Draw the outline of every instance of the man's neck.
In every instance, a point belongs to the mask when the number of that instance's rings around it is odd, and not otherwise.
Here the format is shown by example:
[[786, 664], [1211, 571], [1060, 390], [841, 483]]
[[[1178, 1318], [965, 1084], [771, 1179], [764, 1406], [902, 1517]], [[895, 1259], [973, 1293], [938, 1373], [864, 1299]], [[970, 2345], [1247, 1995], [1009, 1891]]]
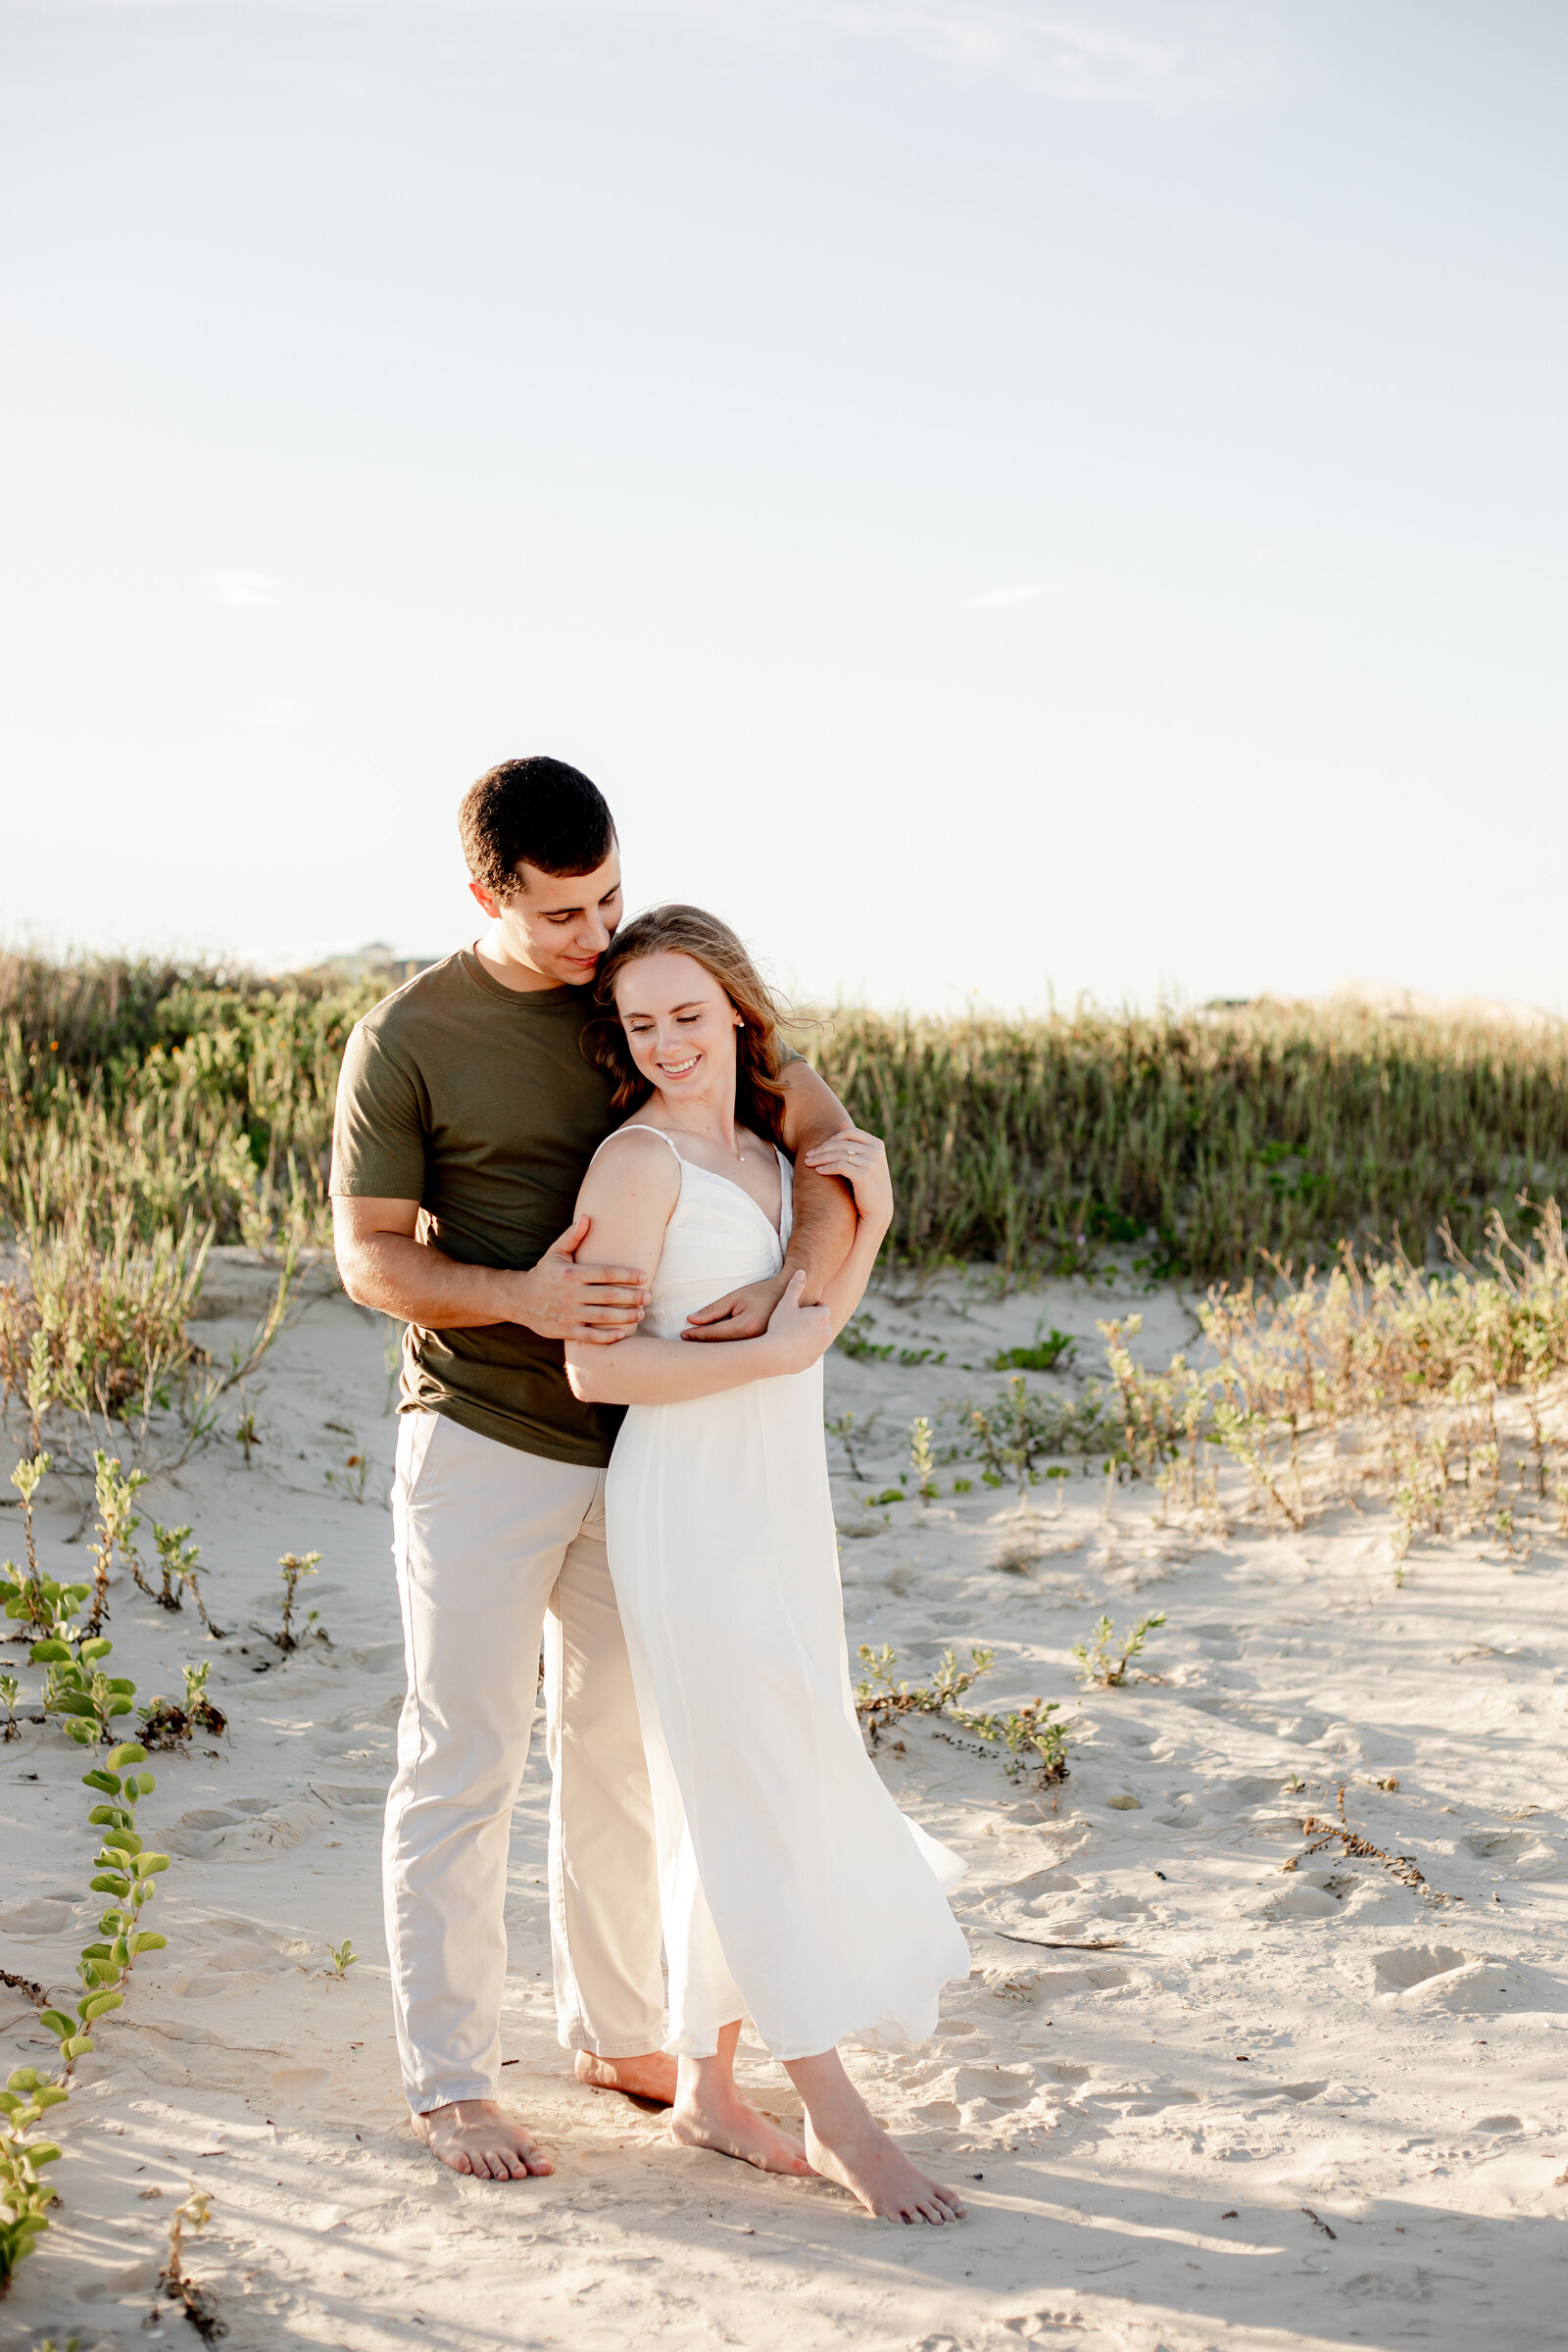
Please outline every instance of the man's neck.
[[515, 993], [531, 993], [562, 988], [567, 984], [560, 979], [522, 962], [508, 954], [504, 943], [498, 939], [493, 928], [473, 943], [472, 952], [484, 971], [504, 987]]

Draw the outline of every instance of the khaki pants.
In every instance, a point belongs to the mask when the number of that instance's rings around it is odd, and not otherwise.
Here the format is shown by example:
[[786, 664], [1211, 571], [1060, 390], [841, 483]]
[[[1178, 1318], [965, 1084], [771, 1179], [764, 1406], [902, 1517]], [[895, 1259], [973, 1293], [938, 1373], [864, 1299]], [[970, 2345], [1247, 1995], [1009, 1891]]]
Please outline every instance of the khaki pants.
[[553, 1776], [549, 1867], [556, 1997], [561, 2042], [614, 2057], [659, 2049], [664, 2034], [658, 1870], [651, 1801], [633, 1687], [606, 1559], [603, 1472], [536, 1457], [475, 1434], [442, 1415], [414, 1411], [401, 1418], [393, 1493], [394, 1547], [409, 1676], [383, 1844], [385, 1915], [400, 2058], [411, 2109], [423, 2113], [454, 2100], [496, 2096], [506, 1952], [504, 1910], [512, 1809], [526, 1759], [544, 1632], [547, 1745]]

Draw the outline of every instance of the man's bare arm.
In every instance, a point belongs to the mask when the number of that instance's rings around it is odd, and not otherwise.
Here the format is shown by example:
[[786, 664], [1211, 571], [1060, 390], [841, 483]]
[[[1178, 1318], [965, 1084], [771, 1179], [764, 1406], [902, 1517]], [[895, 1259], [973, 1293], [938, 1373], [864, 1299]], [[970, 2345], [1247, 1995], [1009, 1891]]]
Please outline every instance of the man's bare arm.
[[787, 1093], [782, 1145], [794, 1162], [794, 1224], [782, 1272], [784, 1281], [797, 1269], [807, 1274], [804, 1303], [814, 1303], [850, 1254], [856, 1239], [858, 1221], [853, 1191], [841, 1177], [820, 1174], [808, 1164], [808, 1154], [852, 1124], [848, 1113], [826, 1082], [804, 1059], [787, 1065], [781, 1076]]
[[495, 1269], [463, 1264], [416, 1238], [418, 1204], [410, 1200], [339, 1196], [333, 1199], [335, 1253], [344, 1289], [356, 1302], [434, 1331], [518, 1323], [547, 1338], [609, 1345], [638, 1328], [647, 1304], [647, 1277], [638, 1268], [578, 1264], [573, 1253], [587, 1238], [590, 1220], [580, 1216], [530, 1270]]
[[853, 1192], [842, 1179], [817, 1173], [806, 1155], [853, 1124], [843, 1106], [821, 1076], [802, 1059], [786, 1065], [781, 1078], [787, 1095], [782, 1143], [794, 1162], [794, 1226], [780, 1275], [733, 1292], [692, 1314], [681, 1337], [694, 1341], [751, 1339], [763, 1332], [790, 1277], [797, 1269], [807, 1275], [803, 1301], [813, 1304], [847, 1259], [856, 1239], [858, 1222]]

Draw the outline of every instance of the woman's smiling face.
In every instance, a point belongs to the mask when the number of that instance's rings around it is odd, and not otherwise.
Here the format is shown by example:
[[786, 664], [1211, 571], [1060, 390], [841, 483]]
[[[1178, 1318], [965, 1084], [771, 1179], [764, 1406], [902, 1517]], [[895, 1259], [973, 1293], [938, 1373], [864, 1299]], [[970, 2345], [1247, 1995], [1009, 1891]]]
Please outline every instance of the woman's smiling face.
[[635, 1063], [644, 1078], [672, 1102], [710, 1100], [716, 1104], [734, 1105], [737, 1012], [723, 989], [704, 965], [686, 954], [664, 950], [628, 963], [614, 981], [615, 1003]]

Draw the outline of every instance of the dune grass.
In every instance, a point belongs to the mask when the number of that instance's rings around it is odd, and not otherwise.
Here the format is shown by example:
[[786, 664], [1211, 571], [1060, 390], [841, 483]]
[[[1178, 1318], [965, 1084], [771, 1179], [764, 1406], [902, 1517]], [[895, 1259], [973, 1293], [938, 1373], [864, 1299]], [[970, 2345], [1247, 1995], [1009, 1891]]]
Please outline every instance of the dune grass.
[[[1475, 1255], [1499, 1212], [1527, 1252], [1543, 1238], [1544, 1203], [1568, 1195], [1568, 1027], [1515, 1028], [1380, 1016], [1355, 1008], [1260, 1005], [1133, 1016], [1087, 1010], [1030, 1021], [983, 1015], [953, 1022], [845, 1008], [799, 1023], [794, 1033], [859, 1121], [886, 1136], [899, 1206], [888, 1256], [918, 1274], [951, 1262], [990, 1261], [1003, 1285], [1045, 1273], [1094, 1273], [1109, 1250], [1147, 1275], [1228, 1282], [1271, 1298], [1350, 1250], [1413, 1275], [1450, 1247]], [[336, 1071], [350, 1027], [391, 981], [310, 971], [271, 979], [208, 967], [108, 958], [66, 961], [0, 956], [0, 1229], [21, 1258], [18, 1281], [0, 1287], [0, 1383], [22, 1392], [44, 1332], [59, 1402], [85, 1396], [101, 1413], [125, 1415], [181, 1373], [183, 1328], [212, 1241], [292, 1250], [330, 1238], [326, 1190]], [[1340, 1289], [1323, 1305], [1344, 1321]]]
[[[911, 1267], [988, 1258], [1009, 1273], [1080, 1270], [1111, 1245], [1130, 1245], [1157, 1270], [1207, 1280], [1257, 1273], [1260, 1251], [1326, 1262], [1343, 1239], [1426, 1258], [1446, 1221], [1461, 1250], [1477, 1251], [1490, 1211], [1568, 1192], [1568, 1025], [1530, 1030], [1381, 1016], [1352, 1007], [1257, 1006], [1136, 1016], [1090, 1010], [1026, 1021], [984, 1015], [954, 1022], [842, 1007], [800, 1024], [797, 1042], [837, 1087], [855, 1118], [886, 1137], [900, 1204], [891, 1252]], [[141, 1237], [194, 1220], [220, 1241], [324, 1240], [332, 1097], [347, 1031], [389, 982], [308, 972], [270, 979], [209, 968], [109, 958], [63, 962], [0, 956], [0, 1218], [19, 1234], [90, 1214], [108, 1231], [126, 1212]]]
[[850, 1009], [801, 1032], [800, 1045], [837, 1086], [856, 1119], [886, 1137], [899, 1202], [894, 1253], [911, 1266], [990, 1258], [1007, 1274], [1083, 1271], [1111, 1245], [1129, 1245], [1150, 1272], [1235, 1280], [1259, 1271], [1260, 1254], [1326, 1263], [1343, 1239], [1421, 1261], [1436, 1251], [1445, 1221], [1462, 1250], [1475, 1253], [1494, 1208], [1514, 1218], [1521, 1190], [1539, 1200], [1568, 1193], [1568, 1025], [1530, 1031], [1455, 1022], [1383, 1018], [1355, 1008], [1263, 1006], [1128, 1016], [1093, 1011], [1024, 1022], [984, 1016], [954, 1023]]

